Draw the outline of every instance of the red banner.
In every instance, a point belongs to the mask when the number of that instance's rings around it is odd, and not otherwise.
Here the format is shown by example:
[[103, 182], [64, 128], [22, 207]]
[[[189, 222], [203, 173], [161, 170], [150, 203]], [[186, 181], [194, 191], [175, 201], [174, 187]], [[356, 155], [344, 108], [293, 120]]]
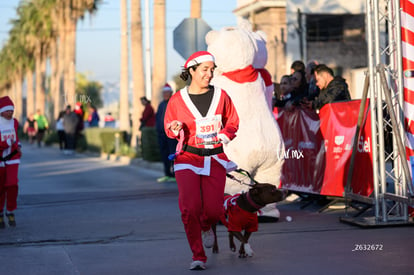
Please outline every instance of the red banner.
[[[292, 191], [342, 197], [346, 183], [359, 110], [360, 100], [355, 100], [344, 102], [339, 102], [325, 105], [320, 111], [319, 115], [311, 111], [300, 108], [295, 108], [291, 110], [278, 110], [277, 118], [285, 143], [285, 162], [282, 172], [282, 186]], [[352, 181], [352, 187], [353, 193], [368, 196], [373, 192], [372, 154], [370, 112], [368, 112], [361, 127], [361, 133], [358, 143], [354, 166]]]

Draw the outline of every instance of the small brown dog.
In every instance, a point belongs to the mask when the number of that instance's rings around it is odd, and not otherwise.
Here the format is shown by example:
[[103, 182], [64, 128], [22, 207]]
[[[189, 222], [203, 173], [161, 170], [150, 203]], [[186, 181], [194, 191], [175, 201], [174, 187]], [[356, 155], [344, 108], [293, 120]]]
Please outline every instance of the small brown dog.
[[[227, 227], [229, 234], [229, 241], [230, 249], [234, 252], [237, 250], [234, 241], [235, 236], [241, 243], [239, 251], [239, 257], [242, 258], [249, 256], [250, 258], [254, 253], [249, 244], [248, 241], [252, 233], [258, 231], [258, 221], [257, 212], [262, 208], [268, 204], [284, 200], [287, 194], [287, 191], [278, 189], [276, 186], [265, 183], [255, 183], [247, 192], [230, 196], [231, 195], [225, 196], [225, 201], [224, 205], [225, 209], [225, 216], [222, 217], [221, 222]], [[213, 253], [218, 253], [219, 251], [216, 234], [216, 225], [213, 225], [212, 228], [215, 236], [214, 243], [212, 250]]]

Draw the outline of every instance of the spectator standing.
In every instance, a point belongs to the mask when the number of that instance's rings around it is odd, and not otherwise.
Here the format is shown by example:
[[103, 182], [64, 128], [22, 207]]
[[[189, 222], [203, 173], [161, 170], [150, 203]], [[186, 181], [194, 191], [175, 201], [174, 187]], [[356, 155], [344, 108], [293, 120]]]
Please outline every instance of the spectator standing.
[[49, 126], [48, 123], [47, 119], [41, 111], [42, 110], [38, 109], [36, 115], [35, 113], [34, 119], [36, 120], [37, 130], [37, 143], [39, 148], [41, 147], [45, 133]]
[[155, 125], [155, 113], [150, 101], [145, 97], [141, 97], [140, 99], [143, 106], [144, 106], [144, 110], [140, 119], [140, 130], [144, 127], [154, 127]]
[[90, 127], [98, 127], [100, 119], [97, 111], [95, 106], [91, 105], [89, 108], [88, 125]]
[[36, 137], [37, 129], [37, 124], [35, 118], [34, 120], [34, 115], [32, 112], [26, 120], [23, 128], [23, 132], [28, 135], [29, 143], [32, 144], [33, 144]]
[[104, 127], [108, 127], [113, 128], [115, 127], [115, 121], [114, 117], [113, 117], [111, 112], [107, 112], [104, 117]]
[[224, 191], [226, 179], [226, 172], [230, 169], [235, 168], [235, 164], [229, 160], [223, 150], [223, 145], [228, 143], [235, 138], [239, 123], [239, 119], [235, 107], [226, 92], [219, 88], [210, 85], [215, 66], [213, 55], [206, 51], [200, 51], [191, 55], [185, 63], [181, 78], [185, 81], [190, 80], [190, 84], [173, 95], [168, 104], [165, 116], [164, 125], [168, 137], [180, 139], [177, 150], [174, 166], [179, 194], [179, 207], [186, 234], [193, 256], [193, 261], [190, 266], [190, 270], [204, 270], [207, 258], [203, 246], [210, 248], [214, 242], [214, 235], [210, 225], [217, 223], [223, 213]]
[[333, 70], [324, 64], [320, 64], [315, 67], [315, 74], [316, 84], [320, 90], [319, 96], [312, 101], [305, 100], [303, 101], [304, 105], [315, 110], [319, 110], [326, 104], [338, 101], [349, 100], [351, 99], [346, 80], [339, 76], [334, 76]]
[[78, 103], [76, 103], [74, 112], [78, 117], [78, 123], [76, 131], [75, 142], [75, 150], [77, 147], [78, 141], [79, 141], [82, 135], [82, 131], [84, 130], [84, 120], [85, 114], [83, 106], [79, 101]]
[[306, 68], [304, 62], [300, 60], [294, 60], [296, 61], [292, 62], [290, 69], [291, 69], [291, 74], [292, 74], [296, 71], [305, 71]]
[[164, 182], [175, 181], [175, 176], [173, 170], [173, 163], [168, 157], [169, 155], [174, 153], [176, 148], [177, 143], [177, 139], [172, 139], [167, 136], [164, 127], [164, 121], [165, 113], [169, 99], [170, 99], [173, 93], [171, 86], [168, 83], [163, 86], [162, 92], [163, 100], [159, 105], [157, 109], [156, 116], [156, 127], [159, 146], [160, 150], [161, 158], [164, 168], [164, 176], [156, 180], [159, 182]]
[[66, 140], [64, 128], [63, 123], [63, 118], [65, 114], [65, 111], [61, 111], [59, 114], [59, 115], [56, 122], [56, 128], [58, 136], [59, 142], [59, 147], [61, 151], [65, 149], [66, 147]]
[[298, 70], [294, 72], [293, 73], [290, 78], [291, 84], [293, 90], [292, 92], [294, 97], [298, 99], [299, 101], [303, 98], [307, 96], [308, 92], [308, 86], [306, 81], [305, 72], [304, 70]]
[[65, 133], [66, 141], [66, 147], [64, 151], [65, 154], [72, 154], [75, 152], [76, 146], [76, 138], [79, 121], [79, 117], [76, 113], [71, 111], [71, 106], [68, 105], [66, 108], [65, 114], [63, 117], [63, 125]]
[[0, 133], [1, 137], [0, 146], [1, 157], [0, 166], [0, 228], [5, 228], [4, 213], [4, 209], [6, 206], [6, 216], [8, 219], [9, 226], [15, 227], [16, 223], [14, 211], [17, 207], [18, 185], [18, 171], [21, 154], [21, 146], [18, 135], [18, 128], [19, 124], [17, 119], [13, 118], [14, 108], [14, 104], [8, 96], [0, 97]]
[[307, 98], [310, 100], [312, 100], [319, 95], [320, 90], [316, 84], [315, 74], [314, 73], [315, 69], [318, 64], [318, 62], [316, 61], [309, 61], [306, 67], [306, 79], [308, 86], [308, 93]]
[[77, 102], [75, 106], [75, 107], [74, 111], [76, 115], [78, 115], [79, 120], [78, 121], [77, 130], [77, 134], [79, 134], [83, 131], [84, 127], [84, 110], [82, 104], [79, 102]]
[[291, 80], [289, 75], [283, 75], [281, 78], [279, 87], [280, 93], [280, 98], [276, 100], [275, 105], [275, 107], [284, 107], [288, 101], [292, 101], [293, 100], [293, 96], [292, 93], [293, 89], [291, 84]]

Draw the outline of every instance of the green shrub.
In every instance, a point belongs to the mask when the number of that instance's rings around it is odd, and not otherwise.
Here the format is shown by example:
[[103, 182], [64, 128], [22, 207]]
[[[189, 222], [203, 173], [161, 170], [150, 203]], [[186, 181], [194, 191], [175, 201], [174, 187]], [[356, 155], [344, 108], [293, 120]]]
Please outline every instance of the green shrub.
[[[126, 131], [122, 131], [112, 128], [101, 128], [95, 127], [93, 128], [86, 128], [78, 138], [76, 151], [81, 152], [85, 151], [100, 152], [108, 154], [112, 154], [116, 153], [122, 156], [127, 156], [131, 158], [135, 158], [142, 155], [141, 148], [133, 148], [128, 145], [131, 138]], [[144, 138], [149, 140], [144, 142], [146, 143], [147, 160], [154, 161], [160, 160], [156, 134], [156, 133], [154, 128], [144, 131], [148, 134], [146, 134]], [[59, 142], [57, 131], [50, 130], [46, 132], [44, 140], [46, 145], [51, 145]], [[115, 153], [115, 135], [119, 133], [119, 151]]]
[[19, 140], [28, 140], [28, 135], [23, 132], [23, 127], [19, 125], [18, 129], [17, 134], [19, 138]]
[[110, 128], [103, 128], [94, 127], [90, 128], [85, 128], [83, 132], [87, 141], [88, 145], [88, 146], [92, 146], [97, 148], [101, 148], [102, 144], [102, 140], [101, 139], [100, 134], [104, 132], [109, 132], [113, 133], [117, 131], [116, 129]]
[[58, 131], [47, 130], [45, 133], [43, 141], [44, 141], [45, 145], [52, 145], [54, 143], [59, 143], [59, 138], [57, 132]]
[[125, 143], [125, 138], [126, 132], [113, 129], [115, 130], [111, 131], [105, 131], [100, 133], [101, 145], [101, 151], [104, 153], [111, 154], [116, 153], [121, 154], [121, 149], [119, 152], [115, 152], [116, 150], [116, 136], [118, 133], [119, 137], [119, 150]]
[[88, 144], [86, 139], [84, 135], [82, 134], [80, 134], [77, 139], [76, 144], [76, 151], [78, 152], [82, 152], [88, 150]]
[[121, 147], [120, 153], [122, 156], [126, 156], [132, 158], [136, 158], [138, 157], [138, 153], [136, 149], [131, 147], [127, 144], [123, 144]]
[[142, 157], [144, 160], [151, 161], [160, 161], [161, 159], [159, 148], [157, 135], [156, 130], [154, 127], [144, 127], [141, 131], [141, 145]]

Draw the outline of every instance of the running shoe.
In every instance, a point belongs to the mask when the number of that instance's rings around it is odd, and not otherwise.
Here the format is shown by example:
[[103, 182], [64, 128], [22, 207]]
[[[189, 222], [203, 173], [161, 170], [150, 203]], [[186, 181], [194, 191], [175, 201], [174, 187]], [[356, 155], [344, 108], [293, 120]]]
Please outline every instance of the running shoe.
[[203, 245], [207, 248], [212, 248], [214, 244], [214, 233], [212, 229], [211, 228], [207, 231], [203, 231], [202, 233]]
[[206, 268], [205, 263], [201, 261], [195, 260], [197, 261], [193, 261], [190, 266], [190, 270], [205, 270]]

